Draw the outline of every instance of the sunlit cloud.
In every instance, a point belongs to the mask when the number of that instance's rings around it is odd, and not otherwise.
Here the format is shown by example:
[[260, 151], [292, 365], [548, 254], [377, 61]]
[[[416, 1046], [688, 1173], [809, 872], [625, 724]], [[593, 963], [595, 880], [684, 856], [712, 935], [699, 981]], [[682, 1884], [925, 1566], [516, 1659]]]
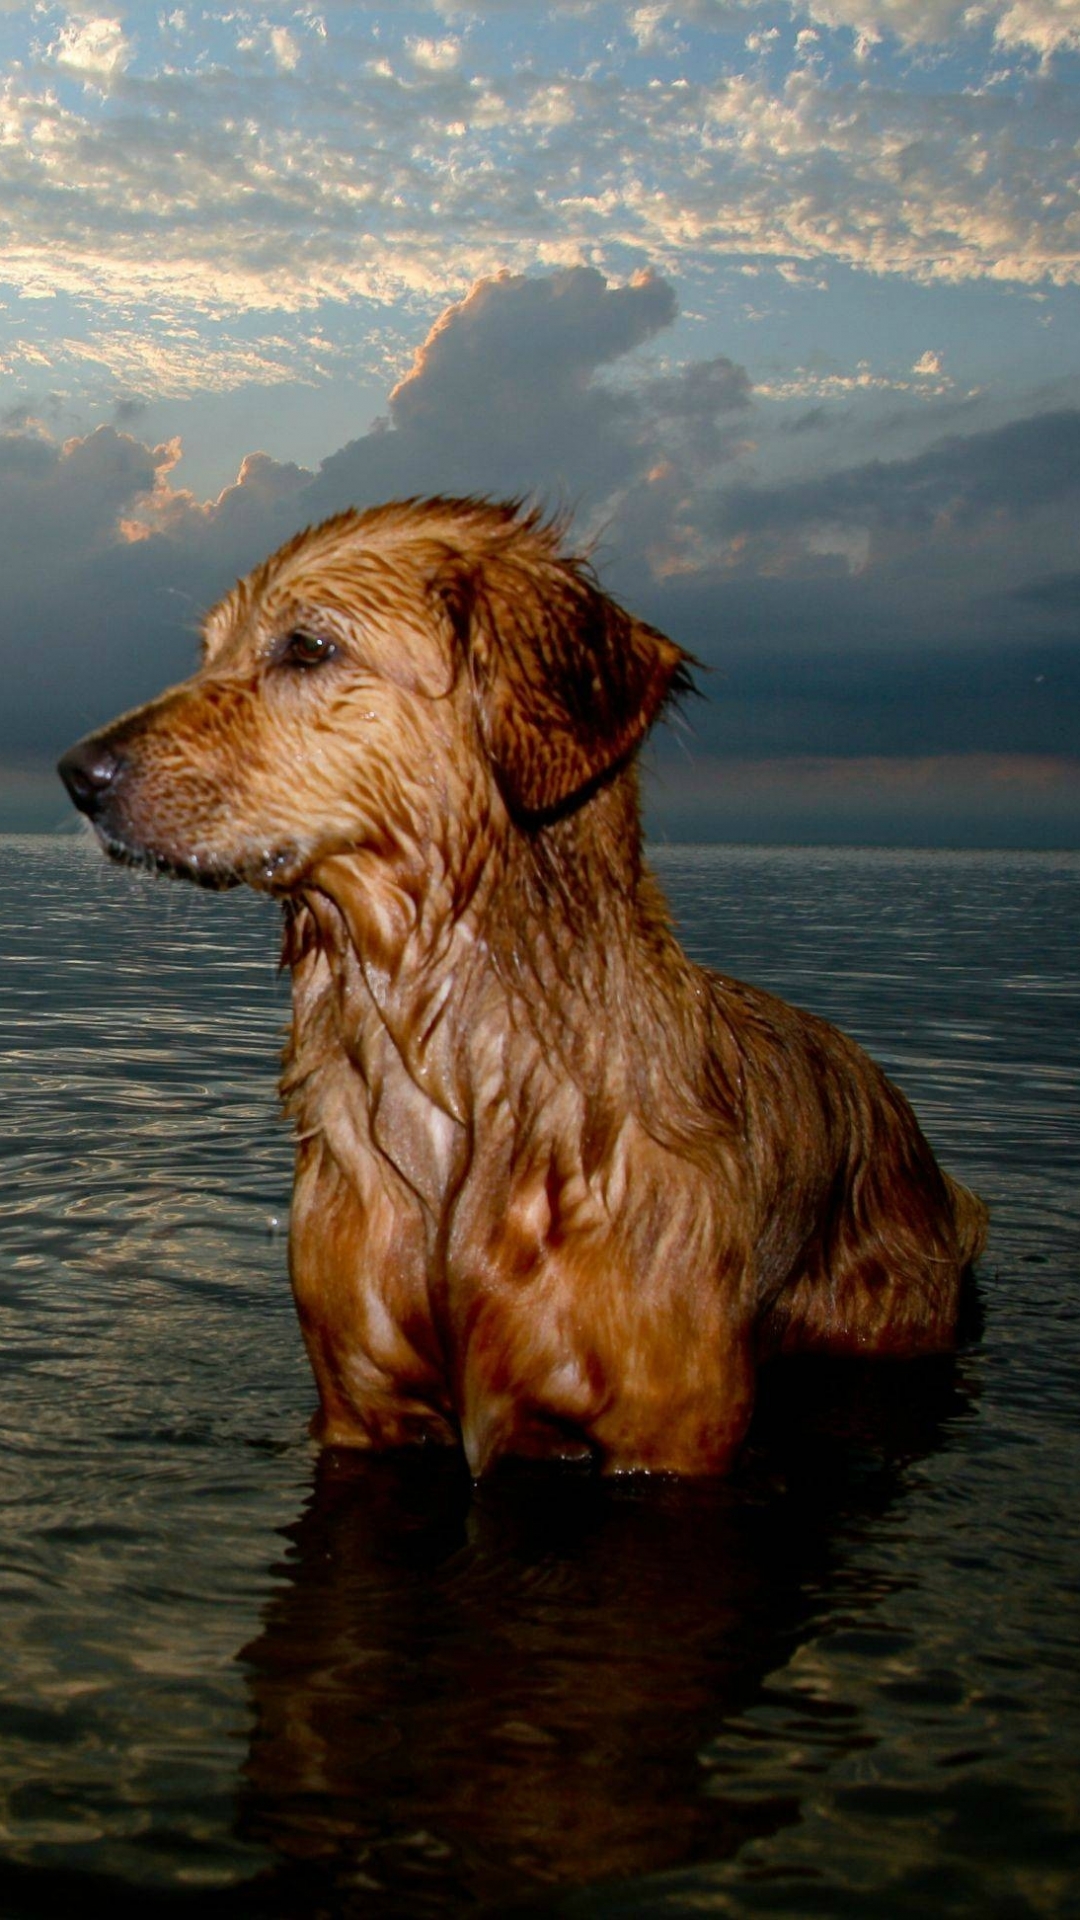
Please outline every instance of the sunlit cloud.
[[912, 394], [921, 398], [937, 398], [951, 391], [954, 383], [945, 372], [939, 354], [928, 352], [922, 355], [906, 376], [875, 370], [870, 362], [862, 361], [851, 371], [811, 369], [796, 367], [783, 376], [756, 383], [755, 391], [760, 398], [784, 401], [812, 399], [836, 400], [858, 395], [897, 393]]
[[131, 45], [125, 34], [121, 20], [115, 17], [93, 16], [75, 16], [64, 25], [47, 49], [46, 59], [62, 71], [97, 87], [104, 87], [126, 71], [131, 56]]
[[[790, 13], [794, 20], [806, 19], [825, 29], [845, 28], [869, 46], [890, 35], [909, 46], [935, 46], [986, 31], [1003, 47], [1030, 47], [1044, 54], [1080, 45], [1080, 7], [1075, 0], [791, 0]], [[668, 31], [675, 33], [683, 22], [730, 31], [739, 14], [755, 11], [754, 0], [648, 0], [647, 5], [630, 2], [624, 9], [629, 30], [642, 48], [656, 47]], [[566, 11], [580, 12], [599, 10], [605, 0], [561, 0]], [[447, 0], [444, 10], [450, 13], [467, 11]], [[524, 0], [503, 0], [504, 6], [520, 8]]]
[[938, 45], [986, 30], [1002, 48], [1031, 48], [1044, 55], [1080, 45], [1080, 7], [1075, 0], [966, 0], [807, 0], [806, 6], [796, 9], [827, 28], [846, 27], [873, 43], [890, 33], [907, 45]]
[[249, 341], [208, 336], [194, 328], [171, 324], [146, 335], [127, 327], [111, 331], [105, 326], [92, 328], [84, 339], [64, 335], [51, 342], [48, 356], [24, 344], [23, 358], [48, 366], [53, 377], [75, 377], [89, 370], [102, 372], [121, 392], [133, 396], [179, 396], [240, 388], [245, 385], [276, 386], [297, 381], [299, 360], [306, 362], [307, 378], [314, 378], [335, 355], [328, 345], [300, 332], [290, 338], [280, 334], [259, 336]]
[[408, 36], [405, 43], [408, 54], [417, 67], [432, 73], [446, 73], [454, 71], [460, 64], [462, 48], [461, 41], [454, 36], [446, 36], [438, 40], [423, 36]]

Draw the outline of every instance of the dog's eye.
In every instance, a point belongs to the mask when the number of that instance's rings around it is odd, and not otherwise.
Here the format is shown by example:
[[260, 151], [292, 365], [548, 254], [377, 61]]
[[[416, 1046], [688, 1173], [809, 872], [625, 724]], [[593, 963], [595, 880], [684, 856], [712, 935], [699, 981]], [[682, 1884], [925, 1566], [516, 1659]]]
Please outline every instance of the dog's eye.
[[289, 634], [281, 649], [280, 658], [286, 664], [306, 669], [317, 667], [336, 656], [337, 649], [333, 642], [322, 636], [302, 631], [296, 631]]

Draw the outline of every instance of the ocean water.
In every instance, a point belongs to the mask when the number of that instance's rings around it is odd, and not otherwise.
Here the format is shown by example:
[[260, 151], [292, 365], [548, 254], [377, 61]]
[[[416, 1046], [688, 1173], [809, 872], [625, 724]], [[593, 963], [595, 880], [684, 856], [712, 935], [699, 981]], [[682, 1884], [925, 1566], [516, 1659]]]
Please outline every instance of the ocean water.
[[826, 1014], [860, 1038], [907, 1090], [944, 1162], [990, 1201], [994, 1220], [969, 1341], [954, 1360], [889, 1367], [789, 1366], [768, 1378], [744, 1470], [723, 1486], [600, 1480], [579, 1470], [512, 1468], [474, 1491], [453, 1461], [320, 1457], [305, 1433], [314, 1398], [285, 1278], [291, 1153], [274, 1092], [288, 993], [276, 970], [276, 910], [249, 895], [213, 896], [109, 868], [79, 840], [0, 840], [0, 1915], [78, 1911], [97, 1894], [120, 1916], [582, 1915], [1057, 1915], [1080, 1910], [1080, 856], [661, 848], [655, 859], [693, 953]]

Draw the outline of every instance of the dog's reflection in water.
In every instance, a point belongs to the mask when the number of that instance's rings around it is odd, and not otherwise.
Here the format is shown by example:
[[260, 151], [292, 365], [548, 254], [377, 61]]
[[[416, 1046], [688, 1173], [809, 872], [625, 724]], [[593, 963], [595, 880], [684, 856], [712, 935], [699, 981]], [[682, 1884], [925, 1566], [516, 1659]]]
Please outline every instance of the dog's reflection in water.
[[[731, 1796], [701, 1762], [706, 1747], [811, 1630], [843, 1558], [845, 1607], [880, 1598], [881, 1582], [862, 1573], [858, 1546], [895, 1493], [902, 1461], [935, 1445], [941, 1416], [957, 1407], [954, 1365], [945, 1360], [892, 1368], [790, 1363], [767, 1395], [763, 1422], [786, 1423], [789, 1444], [759, 1449], [747, 1475], [728, 1484], [638, 1478], [612, 1482], [568, 1467], [509, 1465], [475, 1492], [456, 1459], [439, 1451], [374, 1458], [330, 1450], [319, 1459], [310, 1504], [295, 1527], [262, 1633], [245, 1651], [256, 1714], [241, 1815], [245, 1834], [273, 1850], [281, 1909], [411, 1913], [466, 1911], [729, 1856], [747, 1839], [799, 1817], [791, 1795]], [[806, 1420], [807, 1402], [832, 1408], [826, 1431]]]

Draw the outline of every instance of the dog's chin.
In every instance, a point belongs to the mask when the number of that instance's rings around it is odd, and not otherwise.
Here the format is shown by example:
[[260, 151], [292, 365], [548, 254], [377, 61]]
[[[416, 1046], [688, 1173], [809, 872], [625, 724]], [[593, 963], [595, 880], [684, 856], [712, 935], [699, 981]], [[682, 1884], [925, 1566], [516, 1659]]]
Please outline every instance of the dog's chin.
[[225, 891], [243, 883], [248, 876], [239, 866], [212, 856], [195, 853], [183, 855], [148, 844], [141, 844], [120, 837], [95, 824], [95, 831], [101, 847], [111, 860], [126, 867], [187, 881], [210, 891]]
[[244, 863], [237, 876], [256, 889], [277, 896], [287, 894], [298, 886], [306, 874], [311, 857], [293, 846], [260, 851], [250, 862]]
[[306, 855], [295, 846], [269, 847], [239, 850], [229, 857], [209, 850], [180, 850], [124, 837], [95, 821], [93, 829], [104, 852], [117, 864], [189, 882], [209, 891], [222, 892], [246, 884], [257, 890], [279, 896], [289, 892], [301, 881], [309, 863]]

